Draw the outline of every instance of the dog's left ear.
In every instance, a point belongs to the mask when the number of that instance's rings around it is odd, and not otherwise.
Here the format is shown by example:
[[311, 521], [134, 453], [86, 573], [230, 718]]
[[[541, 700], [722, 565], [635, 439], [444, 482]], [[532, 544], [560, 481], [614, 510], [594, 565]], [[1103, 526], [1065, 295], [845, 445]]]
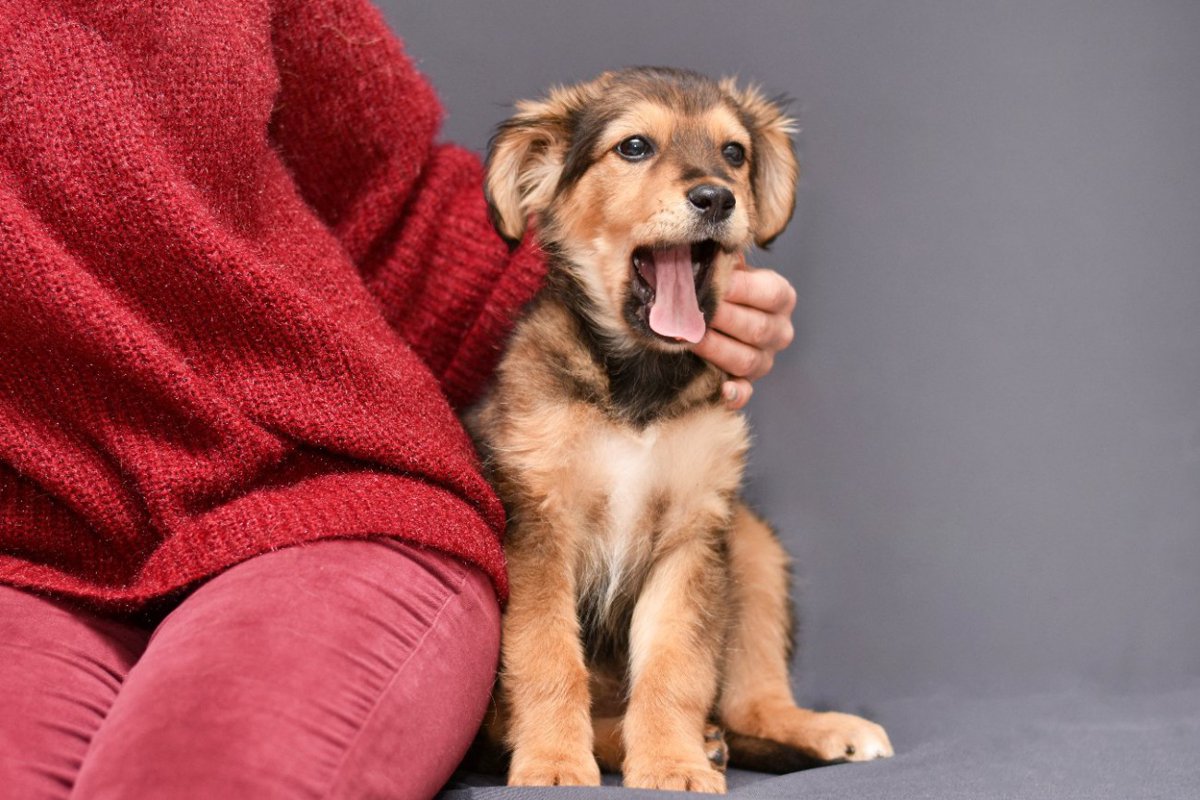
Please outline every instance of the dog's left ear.
[[570, 90], [557, 89], [544, 101], [520, 101], [514, 116], [500, 125], [490, 142], [486, 166], [485, 191], [493, 223], [500, 234], [511, 244], [519, 240], [526, 229], [529, 217], [545, 210], [551, 202], [562, 171], [570, 136]]
[[766, 246], [782, 232], [791, 218], [794, 208], [796, 183], [799, 172], [792, 137], [796, 130], [795, 121], [786, 115], [782, 102], [769, 99], [758, 86], [738, 87], [734, 79], [726, 78], [721, 83], [722, 89], [733, 98], [752, 137], [752, 186], [755, 196], [757, 213], [754, 231], [756, 243], [760, 246]]

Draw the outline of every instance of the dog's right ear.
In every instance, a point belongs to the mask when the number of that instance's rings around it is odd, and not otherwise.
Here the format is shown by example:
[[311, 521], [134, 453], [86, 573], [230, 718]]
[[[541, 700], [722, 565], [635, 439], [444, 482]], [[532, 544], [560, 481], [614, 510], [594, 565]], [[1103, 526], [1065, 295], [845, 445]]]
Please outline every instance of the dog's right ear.
[[501, 236], [511, 243], [518, 242], [525, 231], [529, 217], [541, 213], [549, 206], [559, 181], [570, 139], [570, 100], [568, 91], [556, 90], [545, 101], [522, 101], [517, 104], [517, 114], [499, 126], [490, 142], [486, 168], [485, 191], [493, 223]]

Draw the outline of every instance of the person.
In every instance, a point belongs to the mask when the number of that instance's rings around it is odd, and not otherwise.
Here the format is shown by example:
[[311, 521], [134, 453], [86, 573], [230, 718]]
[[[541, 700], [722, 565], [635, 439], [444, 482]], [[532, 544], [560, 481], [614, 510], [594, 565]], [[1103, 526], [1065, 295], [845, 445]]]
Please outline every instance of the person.
[[[500, 543], [505, 517], [454, 414], [480, 395], [515, 315], [537, 290], [546, 265], [531, 240], [510, 251], [490, 228], [476, 156], [435, 140], [441, 110], [435, 96], [366, 0], [193, 0], [157, 4], [11, 1], [0, 6], [0, 521], [0, 779], [7, 797], [32, 798], [429, 796], [445, 781], [468, 746], [485, 709], [496, 663], [500, 607], [507, 589]], [[726, 387], [731, 405], [740, 407], [790, 337], [795, 291], [771, 269], [740, 272], [698, 352], [736, 376]]]

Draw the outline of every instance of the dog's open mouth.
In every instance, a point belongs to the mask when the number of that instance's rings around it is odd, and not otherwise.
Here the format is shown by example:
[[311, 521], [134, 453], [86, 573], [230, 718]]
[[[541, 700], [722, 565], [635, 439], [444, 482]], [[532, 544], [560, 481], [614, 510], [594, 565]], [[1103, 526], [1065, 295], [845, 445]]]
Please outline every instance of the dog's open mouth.
[[669, 340], [695, 343], [700, 341], [706, 328], [701, 302], [708, 290], [717, 244], [713, 239], [696, 242], [665, 246], [635, 248], [632, 255], [633, 283], [634, 294], [648, 310], [647, 323], [653, 332]]

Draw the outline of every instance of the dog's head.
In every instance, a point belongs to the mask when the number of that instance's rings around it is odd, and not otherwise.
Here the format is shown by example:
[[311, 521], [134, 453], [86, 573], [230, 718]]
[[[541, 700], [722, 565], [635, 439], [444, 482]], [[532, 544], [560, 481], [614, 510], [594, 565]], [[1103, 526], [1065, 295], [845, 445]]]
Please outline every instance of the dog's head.
[[519, 102], [516, 115], [501, 125], [490, 146], [486, 189], [496, 227], [510, 241], [520, 238], [533, 217], [541, 245], [558, 254], [584, 295], [592, 321], [611, 340], [675, 351], [699, 340], [743, 250], [753, 243], [766, 245], [782, 231], [792, 215], [797, 168], [791, 138], [793, 124], [779, 104], [766, 98], [756, 87], [739, 88], [732, 79], [715, 82], [695, 73], [664, 68], [638, 68], [606, 73], [587, 83], [553, 90], [545, 100]]

